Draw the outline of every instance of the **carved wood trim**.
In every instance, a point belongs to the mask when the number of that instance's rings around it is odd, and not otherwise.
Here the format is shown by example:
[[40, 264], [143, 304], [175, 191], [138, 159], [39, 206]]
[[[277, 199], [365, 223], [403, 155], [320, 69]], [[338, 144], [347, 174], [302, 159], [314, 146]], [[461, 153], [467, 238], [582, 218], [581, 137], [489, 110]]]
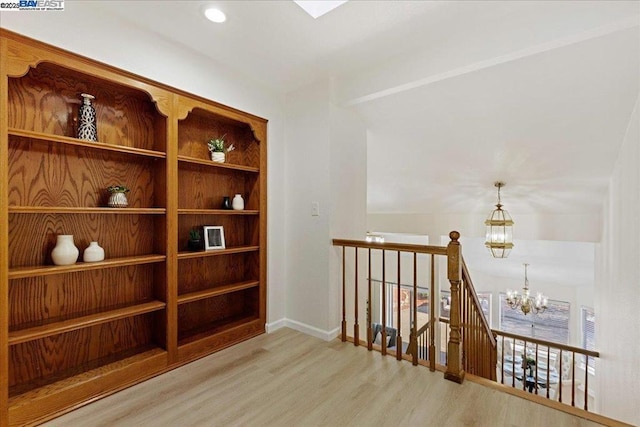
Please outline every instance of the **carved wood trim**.
[[5, 40], [7, 45], [5, 66], [7, 75], [11, 77], [21, 77], [28, 73], [31, 68], [36, 68], [40, 63], [47, 62], [96, 77], [101, 78], [143, 91], [154, 101], [158, 110], [163, 116], [168, 117], [171, 111], [171, 93], [164, 88], [133, 74], [128, 73], [69, 52], [16, 34], [6, 30], [1, 30], [0, 35]]
[[266, 120], [255, 117], [256, 118], [247, 117], [247, 113], [243, 113], [220, 104], [214, 103], [210, 101], [202, 100], [196, 97], [189, 96], [185, 97], [180, 97], [177, 104], [176, 115], [178, 120], [182, 120], [186, 119], [188, 115], [196, 109], [199, 109], [237, 121], [237, 122], [246, 124], [252, 132], [254, 139], [260, 143], [266, 141]]

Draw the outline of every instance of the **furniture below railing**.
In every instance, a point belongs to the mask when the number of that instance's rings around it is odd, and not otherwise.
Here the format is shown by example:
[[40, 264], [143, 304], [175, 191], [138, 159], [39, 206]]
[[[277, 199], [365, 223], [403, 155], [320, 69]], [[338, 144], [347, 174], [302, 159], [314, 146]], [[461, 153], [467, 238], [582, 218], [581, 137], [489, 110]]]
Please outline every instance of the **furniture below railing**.
[[497, 381], [502, 384], [521, 389], [546, 398], [588, 411], [593, 408], [595, 397], [593, 390], [588, 385], [593, 382], [595, 374], [595, 359], [599, 357], [598, 352], [509, 333], [497, 330], [493, 330], [497, 337]]
[[[382, 354], [387, 354], [389, 348], [395, 347], [394, 353], [398, 360], [403, 359], [403, 353], [410, 354], [414, 366], [426, 358], [432, 372], [436, 367], [436, 337], [441, 344], [446, 339], [446, 366], [445, 378], [462, 383], [466, 370], [484, 378], [495, 379], [496, 343], [482, 310], [467, 269], [462, 258], [458, 232], [454, 231], [450, 233], [451, 242], [445, 247], [333, 239], [333, 245], [341, 247], [342, 269], [342, 308], [341, 339], [347, 342], [350, 319], [353, 319], [353, 334], [351, 338], [356, 346], [360, 344], [361, 320], [365, 323], [367, 349], [372, 350], [380, 335], [379, 347]], [[450, 296], [449, 327], [443, 337], [439, 327], [435, 329], [428, 326], [436, 324], [438, 306], [435, 256], [446, 256]], [[426, 280], [429, 296], [418, 305], [418, 272], [425, 268], [429, 272], [420, 276]], [[402, 270], [408, 269], [412, 279], [411, 292], [402, 292]], [[373, 255], [379, 265], [381, 281], [372, 279]], [[404, 343], [403, 325], [410, 325], [408, 342]], [[347, 262], [347, 248], [354, 248], [349, 257], [354, 263]], [[395, 268], [394, 279], [388, 277], [387, 270]], [[394, 289], [386, 289], [390, 280], [396, 280]], [[396, 333], [395, 343], [389, 342], [389, 333]], [[419, 326], [418, 311], [422, 312], [423, 325]], [[381, 284], [377, 292], [373, 289], [375, 281]], [[419, 269], [418, 256], [423, 262]], [[374, 330], [375, 324], [379, 324], [380, 328]], [[425, 321], [424, 314], [429, 315]]]

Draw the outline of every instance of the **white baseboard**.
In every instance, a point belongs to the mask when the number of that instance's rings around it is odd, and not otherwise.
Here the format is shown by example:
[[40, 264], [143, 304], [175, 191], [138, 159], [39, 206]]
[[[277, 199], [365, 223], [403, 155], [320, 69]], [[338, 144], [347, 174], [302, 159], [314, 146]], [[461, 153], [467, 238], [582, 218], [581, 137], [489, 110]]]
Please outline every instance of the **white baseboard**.
[[286, 323], [287, 319], [286, 318], [282, 318], [280, 319], [266, 324], [266, 332], [268, 333], [272, 333], [284, 327], [286, 327]]
[[271, 333], [283, 327], [288, 327], [311, 336], [317, 337], [326, 341], [330, 341], [334, 339], [339, 335], [340, 331], [339, 327], [329, 331], [323, 330], [291, 319], [283, 318], [276, 321], [266, 324], [267, 333]]

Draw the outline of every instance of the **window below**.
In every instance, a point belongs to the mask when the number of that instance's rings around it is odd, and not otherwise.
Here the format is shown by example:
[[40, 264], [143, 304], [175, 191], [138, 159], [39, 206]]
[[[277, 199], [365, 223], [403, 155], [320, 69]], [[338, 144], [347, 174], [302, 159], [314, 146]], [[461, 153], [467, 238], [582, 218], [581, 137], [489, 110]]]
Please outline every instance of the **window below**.
[[[491, 325], [491, 306], [492, 294], [489, 292], [477, 292], [477, 295], [484, 314], [487, 320], [489, 325]], [[451, 300], [450, 291], [441, 291], [440, 304], [440, 315], [441, 317], [449, 319], [450, 315], [450, 310]]]
[[542, 313], [536, 314], [530, 313], [526, 315], [519, 309], [511, 309], [506, 302], [506, 294], [500, 292], [500, 298], [499, 329], [503, 331], [534, 338], [562, 344], [568, 344], [570, 335], [569, 323], [570, 315], [570, 303], [556, 300], [549, 300], [547, 306], [549, 307]]
[[[581, 309], [581, 320], [582, 340], [581, 344], [584, 349], [596, 351], [595, 336], [595, 314], [593, 308], [582, 306]], [[595, 358], [588, 356], [588, 364], [590, 373], [595, 373]]]

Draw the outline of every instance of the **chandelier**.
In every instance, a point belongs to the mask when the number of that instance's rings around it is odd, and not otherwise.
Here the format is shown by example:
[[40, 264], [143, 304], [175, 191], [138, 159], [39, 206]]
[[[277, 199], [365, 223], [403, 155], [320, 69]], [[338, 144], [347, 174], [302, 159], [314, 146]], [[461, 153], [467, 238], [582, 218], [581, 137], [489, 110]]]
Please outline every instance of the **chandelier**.
[[489, 250], [494, 258], [507, 258], [513, 246], [513, 220], [507, 211], [502, 209], [500, 194], [500, 189], [506, 185], [502, 182], [497, 182], [493, 185], [498, 188], [498, 203], [495, 205], [497, 209], [493, 210], [485, 222], [486, 228], [486, 238], [485, 245]]
[[538, 292], [535, 298], [530, 296], [529, 286], [527, 274], [527, 268], [529, 264], [525, 263], [524, 265], [525, 269], [525, 281], [522, 296], [517, 291], [507, 290], [506, 301], [510, 308], [515, 309], [520, 308], [525, 315], [533, 311], [534, 314], [543, 313], [547, 308], [548, 301], [547, 297]]

